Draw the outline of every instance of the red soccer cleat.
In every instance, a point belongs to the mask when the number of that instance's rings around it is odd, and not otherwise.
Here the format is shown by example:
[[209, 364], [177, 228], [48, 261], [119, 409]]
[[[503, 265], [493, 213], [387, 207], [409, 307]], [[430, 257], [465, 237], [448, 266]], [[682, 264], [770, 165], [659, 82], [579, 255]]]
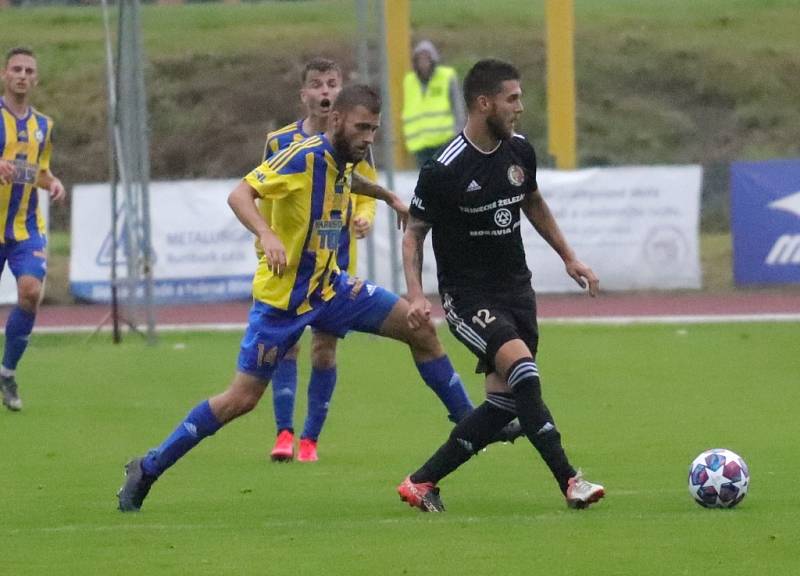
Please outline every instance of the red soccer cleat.
[[294, 456], [294, 444], [293, 446], [294, 437], [293, 432], [285, 429], [279, 433], [274, 446], [270, 454], [270, 457], [273, 462], [291, 462]]
[[444, 512], [445, 508], [439, 496], [439, 488], [430, 482], [420, 483], [415, 483], [411, 481], [410, 476], [407, 476], [401, 484], [397, 487], [397, 491], [403, 501], [407, 502], [412, 507], [416, 507], [425, 512]]
[[300, 462], [314, 462], [318, 460], [317, 449], [317, 441], [307, 438], [301, 438], [299, 448], [297, 460]]

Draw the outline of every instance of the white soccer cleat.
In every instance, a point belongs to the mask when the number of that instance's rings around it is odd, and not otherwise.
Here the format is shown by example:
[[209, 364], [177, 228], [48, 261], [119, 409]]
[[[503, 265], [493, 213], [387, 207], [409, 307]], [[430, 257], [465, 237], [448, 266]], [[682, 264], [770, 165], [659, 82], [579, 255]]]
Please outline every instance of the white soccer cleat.
[[17, 384], [13, 376], [0, 378], [0, 390], [2, 393], [2, 402], [5, 407], [12, 411], [20, 411], [22, 408], [22, 402], [18, 394], [18, 389]]
[[584, 479], [580, 469], [575, 476], [569, 479], [566, 494], [566, 500], [568, 507], [575, 509], [583, 509], [603, 498], [605, 494], [604, 489], [602, 485], [592, 483]]

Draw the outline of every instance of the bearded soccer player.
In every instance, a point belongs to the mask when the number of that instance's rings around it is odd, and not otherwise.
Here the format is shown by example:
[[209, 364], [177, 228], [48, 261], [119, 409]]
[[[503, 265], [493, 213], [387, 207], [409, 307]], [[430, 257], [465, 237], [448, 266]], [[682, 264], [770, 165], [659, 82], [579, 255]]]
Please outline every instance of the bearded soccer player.
[[0, 386], [4, 404], [9, 410], [20, 411], [22, 407], [15, 375], [18, 364], [27, 346], [41, 298], [46, 270], [46, 241], [44, 221], [39, 207], [37, 187], [46, 190], [53, 201], [61, 201], [65, 196], [65, 190], [60, 180], [53, 175], [50, 169], [53, 120], [33, 108], [30, 103], [31, 95], [38, 81], [36, 56], [29, 48], [16, 47], [7, 53], [1, 75], [4, 87], [0, 107], [0, 221], [3, 225], [3, 233], [0, 239], [0, 273], [7, 263], [17, 282], [18, 303], [11, 311], [6, 322], [4, 355], [0, 369]]
[[514, 65], [495, 60], [483, 60], [475, 64], [464, 79], [464, 93], [469, 116], [465, 128], [422, 168], [412, 201], [409, 222], [403, 241], [403, 258], [410, 305], [408, 319], [412, 328], [428, 321], [431, 306], [421, 287], [423, 243], [431, 230], [439, 287], [450, 332], [478, 357], [478, 371], [485, 373], [486, 401], [455, 426], [449, 438], [427, 462], [397, 487], [402, 500], [424, 511], [444, 511], [437, 484], [489, 443], [496, 432], [517, 416], [524, 432], [550, 469], [569, 507], [584, 508], [604, 497], [604, 486], [588, 482], [571, 464], [562, 445], [560, 433], [542, 395], [537, 359], [538, 335], [535, 298], [520, 232], [521, 213], [563, 260], [567, 274], [594, 297], [599, 289], [599, 279], [576, 255], [567, 242], [539, 190], [536, 179], [536, 155], [528, 140], [515, 133], [515, 124], [522, 111], [520, 76]]
[[[289, 146], [249, 173], [229, 195], [229, 204], [241, 223], [257, 236], [263, 250], [253, 281], [254, 301], [239, 354], [236, 374], [227, 390], [198, 404], [157, 449], [126, 464], [126, 482], [117, 494], [121, 512], [138, 511], [155, 480], [198, 443], [229, 422], [255, 408], [272, 377], [277, 362], [296, 343], [307, 326], [341, 337], [351, 330], [377, 334], [407, 343], [423, 380], [436, 391], [452, 418], [459, 422], [473, 409], [431, 323], [423, 322], [413, 330], [407, 321], [409, 302], [374, 284], [351, 277], [338, 267], [338, 252], [346, 213], [349, 209], [353, 164], [365, 159], [380, 121], [380, 96], [371, 88], [362, 84], [343, 88], [333, 104], [326, 132]], [[408, 208], [393, 194], [376, 185], [360, 185], [360, 191], [380, 199], [405, 216]], [[273, 201], [270, 224], [266, 222], [255, 202], [259, 198]]]
[[[305, 110], [304, 118], [267, 134], [264, 156], [265, 161], [292, 144], [314, 135], [324, 133], [327, 128], [329, 115], [334, 100], [342, 88], [342, 72], [337, 63], [325, 58], [313, 58], [304, 67], [301, 78], [300, 98]], [[328, 413], [330, 403], [337, 380], [336, 356], [337, 336], [313, 329], [311, 345], [311, 373], [308, 386], [307, 413], [297, 452], [297, 461], [312, 462], [318, 460], [317, 444]], [[273, 407], [278, 435], [269, 457], [276, 462], [291, 461], [295, 456], [294, 412], [297, 384], [297, 357], [300, 345], [298, 341], [277, 364], [272, 380]], [[375, 213], [375, 199], [369, 196], [354, 194], [345, 216], [337, 253], [338, 267], [352, 277], [356, 275], [357, 262], [356, 239], [364, 238], [370, 232]], [[377, 177], [370, 149], [366, 158], [355, 165], [354, 171], [368, 181], [377, 182]], [[273, 203], [268, 200], [260, 200], [259, 205], [262, 215], [267, 222], [271, 222]], [[256, 251], [260, 258], [263, 254], [260, 243], [256, 240]]]

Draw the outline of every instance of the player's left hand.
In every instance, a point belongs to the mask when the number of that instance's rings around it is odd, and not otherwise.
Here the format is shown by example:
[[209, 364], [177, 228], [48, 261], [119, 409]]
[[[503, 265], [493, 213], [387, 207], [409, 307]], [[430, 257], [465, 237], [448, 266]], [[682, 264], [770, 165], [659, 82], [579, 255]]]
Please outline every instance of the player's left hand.
[[353, 227], [355, 234], [356, 238], [361, 239], [365, 238], [369, 233], [372, 227], [372, 223], [368, 219], [361, 216], [357, 216], [353, 218]]
[[54, 177], [48, 187], [49, 192], [51, 201], [58, 202], [62, 201], [66, 196], [66, 192], [65, 188], [62, 183], [59, 179]]
[[565, 263], [566, 271], [569, 276], [573, 278], [580, 287], [588, 290], [590, 296], [595, 297], [599, 292], [599, 279], [595, 274], [591, 268], [579, 260], [575, 259]]

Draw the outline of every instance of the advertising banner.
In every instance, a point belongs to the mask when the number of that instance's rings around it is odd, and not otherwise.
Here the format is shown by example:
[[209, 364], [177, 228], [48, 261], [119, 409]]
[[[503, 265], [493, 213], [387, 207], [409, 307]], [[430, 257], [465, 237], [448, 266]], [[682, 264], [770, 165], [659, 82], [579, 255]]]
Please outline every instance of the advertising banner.
[[756, 162], [738, 162], [731, 165], [731, 226], [733, 239], [734, 279], [737, 285], [800, 283], [800, 159]]
[[[227, 196], [239, 181], [235, 180], [154, 181], [150, 184], [151, 240], [154, 257], [154, 298], [156, 302], [190, 302], [247, 299], [251, 292], [251, 282], [256, 263], [252, 234], [239, 223], [227, 204]], [[75, 186], [72, 196], [70, 283], [71, 292], [78, 298], [91, 301], [106, 301], [110, 300], [111, 248], [111, 213], [110, 190], [108, 184], [89, 184]], [[124, 210], [118, 213], [117, 246], [117, 273], [119, 278], [126, 278], [127, 264], [123, 247], [125, 223]]]
[[[540, 170], [538, 183], [563, 232], [580, 257], [596, 271], [603, 289], [626, 290], [698, 288], [702, 285], [699, 261], [699, 213], [702, 170], [697, 166], [604, 168], [570, 171]], [[239, 224], [226, 202], [237, 180], [202, 180], [198, 181], [152, 182], [150, 188], [152, 239], [154, 254], [155, 299], [160, 302], [186, 302], [249, 298], [251, 278], [256, 266], [252, 234]], [[110, 205], [108, 185], [77, 185], [73, 192], [72, 249], [70, 279], [72, 293], [83, 300], [106, 301], [110, 296]], [[384, 204], [379, 202], [373, 230], [368, 240], [359, 242], [359, 274], [401, 294], [406, 290], [400, 261], [402, 233], [395, 228], [396, 217]], [[581, 290], [565, 273], [562, 261], [526, 221], [521, 228], [536, 291], [544, 292], [564, 292]], [[423, 285], [429, 294], [437, 291], [435, 264], [430, 241], [426, 242], [423, 267]], [[396, 173], [393, 190], [409, 203], [416, 183], [416, 172]], [[126, 266], [120, 240], [118, 274], [124, 278]], [[121, 213], [118, 237], [125, 224]]]

